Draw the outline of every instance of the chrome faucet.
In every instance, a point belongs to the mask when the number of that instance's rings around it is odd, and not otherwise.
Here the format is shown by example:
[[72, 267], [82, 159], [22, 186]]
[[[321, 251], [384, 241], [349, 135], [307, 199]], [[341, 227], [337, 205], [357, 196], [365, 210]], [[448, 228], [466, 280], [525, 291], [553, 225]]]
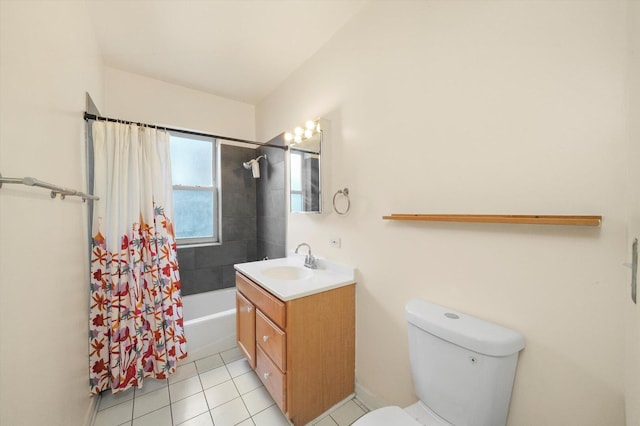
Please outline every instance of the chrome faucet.
[[294, 253], [298, 255], [298, 251], [302, 246], [306, 246], [308, 250], [308, 253], [305, 258], [304, 266], [313, 269], [317, 269], [317, 259], [312, 255], [310, 246], [306, 243], [301, 243], [296, 248]]

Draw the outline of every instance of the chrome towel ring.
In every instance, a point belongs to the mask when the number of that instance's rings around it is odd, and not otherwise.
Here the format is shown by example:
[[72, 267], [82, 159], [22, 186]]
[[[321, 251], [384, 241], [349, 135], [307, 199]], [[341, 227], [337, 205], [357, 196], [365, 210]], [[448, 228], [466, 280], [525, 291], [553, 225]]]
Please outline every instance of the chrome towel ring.
[[[339, 190], [334, 194], [333, 199], [333, 208], [336, 213], [340, 215], [344, 215], [348, 213], [350, 209], [350, 203], [349, 192], [348, 188], [344, 187], [346, 188]], [[340, 211], [336, 206], [336, 197], [340, 194], [341, 194], [345, 197], [347, 201], [347, 205], [345, 210], [344, 211]]]

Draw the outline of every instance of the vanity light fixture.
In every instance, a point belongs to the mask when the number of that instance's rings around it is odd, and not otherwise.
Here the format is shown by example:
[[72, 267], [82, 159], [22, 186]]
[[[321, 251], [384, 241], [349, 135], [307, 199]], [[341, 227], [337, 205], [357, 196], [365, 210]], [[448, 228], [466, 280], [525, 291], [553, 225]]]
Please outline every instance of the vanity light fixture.
[[299, 143], [314, 136], [316, 134], [320, 132], [321, 130], [320, 124], [318, 120], [309, 120], [305, 122], [304, 128], [301, 126], [296, 127], [293, 132], [286, 132], [284, 136], [285, 142], [288, 144], [295, 143]]

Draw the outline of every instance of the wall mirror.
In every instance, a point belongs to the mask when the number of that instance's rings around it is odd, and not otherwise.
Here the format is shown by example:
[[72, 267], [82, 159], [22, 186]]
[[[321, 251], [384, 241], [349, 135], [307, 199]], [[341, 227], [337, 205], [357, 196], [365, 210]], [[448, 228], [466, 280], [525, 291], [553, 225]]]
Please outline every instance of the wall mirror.
[[320, 165], [321, 159], [322, 131], [314, 132], [312, 136], [299, 142], [295, 142], [289, 145], [290, 167], [290, 208], [291, 212], [307, 213], [322, 213], [322, 207], [321, 169]]

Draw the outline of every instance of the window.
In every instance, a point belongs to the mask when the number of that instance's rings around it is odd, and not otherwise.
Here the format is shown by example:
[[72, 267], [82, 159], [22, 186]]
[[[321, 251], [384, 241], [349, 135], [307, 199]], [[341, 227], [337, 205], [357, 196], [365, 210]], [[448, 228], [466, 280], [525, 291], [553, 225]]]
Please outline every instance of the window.
[[219, 242], [218, 223], [218, 202], [216, 180], [216, 172], [217, 144], [216, 139], [177, 132], [172, 132], [170, 141], [175, 231], [178, 245], [191, 244]]

